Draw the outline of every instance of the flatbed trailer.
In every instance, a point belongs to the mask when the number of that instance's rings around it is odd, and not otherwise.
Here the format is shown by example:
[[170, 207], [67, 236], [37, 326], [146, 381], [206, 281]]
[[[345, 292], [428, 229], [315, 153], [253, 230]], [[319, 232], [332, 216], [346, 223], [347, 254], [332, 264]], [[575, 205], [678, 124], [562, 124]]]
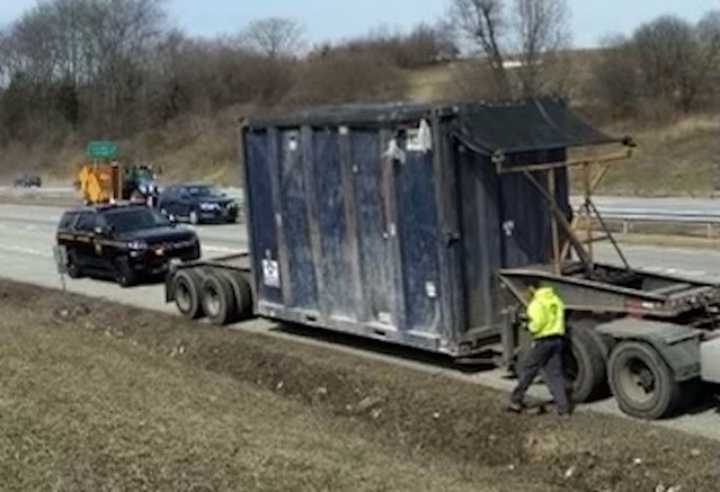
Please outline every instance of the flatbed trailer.
[[[592, 221], [604, 225], [590, 196], [609, 166], [632, 153], [631, 141], [611, 139], [587, 126], [560, 101], [532, 101], [513, 105], [445, 107], [409, 106], [357, 106], [310, 111], [275, 120], [249, 122], [242, 131], [249, 253], [173, 266], [167, 279], [166, 296], [187, 318], [207, 317], [218, 326], [256, 316], [376, 339], [446, 355], [462, 363], [494, 361], [511, 369], [530, 340], [522, 317], [532, 286], [553, 286], [567, 306], [570, 348], [565, 362], [575, 401], [588, 401], [609, 385], [623, 412], [644, 419], [662, 418], [680, 409], [700, 381], [720, 383], [720, 285], [654, 274], [631, 268], [606, 227], [602, 236], [614, 243], [623, 267], [594, 262]], [[583, 169], [586, 195], [582, 213], [571, 214], [568, 197], [568, 167]], [[570, 146], [623, 145], [623, 153], [574, 161], [567, 158]], [[590, 167], [599, 162], [605, 167], [593, 177]], [[498, 348], [500, 357], [488, 357], [488, 348]], [[587, 226], [584, 238], [579, 232], [584, 219]]]

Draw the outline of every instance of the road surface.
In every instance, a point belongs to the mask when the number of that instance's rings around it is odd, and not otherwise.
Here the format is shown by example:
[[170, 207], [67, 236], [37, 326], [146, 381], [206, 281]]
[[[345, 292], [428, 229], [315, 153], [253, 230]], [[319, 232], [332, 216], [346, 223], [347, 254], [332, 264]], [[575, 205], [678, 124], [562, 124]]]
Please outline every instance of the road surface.
[[[607, 196], [594, 196], [593, 199], [597, 207], [604, 213], [639, 213], [650, 212], [656, 214], [672, 215], [677, 212], [691, 213], [695, 215], [713, 215], [720, 214], [720, 199], [706, 198], [677, 197], [659, 198], [627, 197]], [[29, 197], [64, 200], [76, 199], [77, 193], [72, 187], [53, 186], [37, 189], [33, 188], [29, 189], [0, 185], [0, 197]], [[234, 187], [222, 189], [227, 195], [242, 202], [244, 194], [241, 188]], [[582, 197], [576, 196], [570, 199], [575, 207], [582, 202]]]
[[[658, 214], [666, 214], [671, 215], [675, 212], [691, 212], [700, 215], [712, 215], [720, 212], [720, 199], [679, 197], [659, 198], [620, 197], [606, 196], [596, 196], [592, 198], [597, 207], [603, 211], [623, 211], [636, 210], [649, 211]], [[573, 198], [573, 203], [578, 203], [579, 198]]]
[[[54, 267], [52, 250], [55, 228], [62, 212], [62, 208], [0, 204], [0, 275], [7, 278], [58, 289], [61, 284]], [[342, 341], [313, 338], [295, 330], [278, 329], [277, 325], [260, 320], [237, 325], [237, 330], [247, 330], [290, 339], [300, 343], [321, 344], [342, 351], [413, 368], [418, 370], [465, 380], [507, 391], [514, 385], [499, 369], [467, 374], [416, 353], [400, 349], [378, 350], [377, 344], [349, 343]], [[720, 280], [720, 252], [632, 246], [624, 249], [632, 265], [654, 271], [709, 280]], [[174, 306], [164, 304], [162, 285], [143, 286], [131, 289], [121, 289], [112, 283], [92, 280], [67, 280], [68, 290], [82, 294], [102, 297], [122, 303], [175, 314]], [[205, 226], [197, 228], [205, 255], [212, 257], [245, 250], [247, 242], [243, 225], [225, 226]], [[720, 440], [720, 416], [712, 408], [654, 424], [698, 434]], [[613, 400], [609, 399], [584, 407], [603, 412], [620, 415]], [[616, 262], [614, 252], [605, 245], [597, 245], [598, 260]], [[534, 388], [536, 396], [546, 397], [543, 387]]]

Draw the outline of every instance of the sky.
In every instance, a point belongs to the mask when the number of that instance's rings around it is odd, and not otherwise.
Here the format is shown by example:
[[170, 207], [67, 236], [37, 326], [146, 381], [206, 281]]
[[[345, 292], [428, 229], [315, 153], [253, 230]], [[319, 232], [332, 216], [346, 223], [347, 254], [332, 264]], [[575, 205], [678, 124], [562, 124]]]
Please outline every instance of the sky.
[[[422, 21], [431, 22], [445, 13], [450, 0], [171, 0], [166, 0], [172, 22], [190, 34], [206, 36], [236, 33], [251, 20], [271, 16], [293, 17], [303, 22], [310, 43], [342, 39], [365, 34], [380, 25], [403, 28], [408, 28]], [[607, 34], [629, 33], [641, 23], [662, 14], [672, 13], [696, 22], [707, 10], [720, 9], [720, 0], [568, 0], [572, 13], [572, 23], [574, 43], [577, 47], [593, 47]], [[26, 9], [36, 4], [36, 0], [0, 0], [0, 26], [10, 23]]]

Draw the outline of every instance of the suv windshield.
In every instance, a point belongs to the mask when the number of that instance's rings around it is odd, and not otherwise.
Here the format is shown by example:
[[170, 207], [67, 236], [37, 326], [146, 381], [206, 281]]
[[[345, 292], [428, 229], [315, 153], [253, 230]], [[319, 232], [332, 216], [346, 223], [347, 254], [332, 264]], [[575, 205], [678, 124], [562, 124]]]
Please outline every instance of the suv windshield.
[[171, 223], [163, 215], [154, 210], [143, 208], [136, 208], [108, 213], [104, 215], [108, 225], [117, 233], [124, 233], [160, 227], [168, 227]]
[[222, 193], [216, 188], [211, 186], [192, 186], [186, 188], [188, 193], [192, 196], [197, 197], [215, 197], [217, 198], [222, 197]]

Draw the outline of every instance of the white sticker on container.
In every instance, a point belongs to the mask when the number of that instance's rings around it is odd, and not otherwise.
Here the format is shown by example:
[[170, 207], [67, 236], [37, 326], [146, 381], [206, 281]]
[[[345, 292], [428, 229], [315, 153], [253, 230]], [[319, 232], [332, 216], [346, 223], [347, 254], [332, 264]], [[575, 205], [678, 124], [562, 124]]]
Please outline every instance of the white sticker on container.
[[392, 317], [391, 313], [387, 312], [379, 312], [378, 315], [378, 319], [381, 323], [389, 325], [393, 324], [392, 323]]
[[407, 150], [411, 152], [427, 152], [432, 150], [432, 131], [430, 126], [426, 120], [422, 120], [418, 129], [409, 129], [407, 132]]
[[266, 286], [274, 288], [280, 288], [280, 276], [279, 269], [277, 261], [267, 259], [262, 261], [263, 271], [263, 281]]
[[503, 229], [507, 237], [512, 237], [514, 233], [515, 226], [515, 222], [511, 220], [510, 220], [503, 223]]
[[437, 288], [434, 282], [426, 282], [425, 287], [427, 297], [431, 299], [436, 299], [437, 297]]
[[419, 129], [408, 129], [407, 132], [407, 140], [406, 147], [408, 151], [414, 152], [423, 151], [420, 139], [420, 133]]

